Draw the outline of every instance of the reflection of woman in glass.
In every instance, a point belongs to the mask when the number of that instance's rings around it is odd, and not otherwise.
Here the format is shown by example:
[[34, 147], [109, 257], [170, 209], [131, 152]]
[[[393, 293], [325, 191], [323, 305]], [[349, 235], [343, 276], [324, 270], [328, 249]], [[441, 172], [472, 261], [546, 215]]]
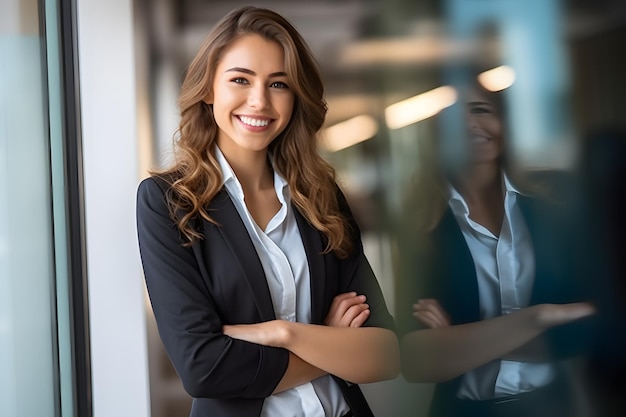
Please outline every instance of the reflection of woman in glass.
[[296, 30], [279, 15], [265, 9], [243, 8], [231, 12], [216, 25], [188, 69], [179, 100], [182, 116], [177, 144], [177, 160], [173, 167], [142, 182], [139, 188], [137, 213], [139, 241], [147, 286], [161, 338], [186, 390], [194, 397], [191, 416], [327, 416], [370, 415], [367, 405], [356, 384], [394, 378], [399, 370], [399, 349], [392, 322], [377, 282], [363, 253], [359, 232], [343, 196], [334, 182], [334, 170], [318, 156], [315, 141], [326, 112], [322, 84], [310, 53]]
[[582, 270], [576, 256], [577, 239], [567, 238], [568, 229], [553, 206], [520, 190], [521, 184], [507, 166], [502, 111], [498, 95], [485, 90], [477, 83], [464, 97], [467, 139], [464, 143], [468, 156], [460, 169], [439, 170], [435, 181], [420, 194], [417, 214], [424, 215], [423, 228], [428, 232], [411, 267], [402, 283], [405, 303], [398, 319], [405, 334], [402, 341], [403, 373], [408, 380], [416, 382], [438, 382], [430, 410], [430, 416], [569, 416], [570, 403], [557, 357], [570, 355], [581, 343], [573, 339], [581, 318], [591, 315], [595, 309], [589, 304], [582, 301], [578, 279]]

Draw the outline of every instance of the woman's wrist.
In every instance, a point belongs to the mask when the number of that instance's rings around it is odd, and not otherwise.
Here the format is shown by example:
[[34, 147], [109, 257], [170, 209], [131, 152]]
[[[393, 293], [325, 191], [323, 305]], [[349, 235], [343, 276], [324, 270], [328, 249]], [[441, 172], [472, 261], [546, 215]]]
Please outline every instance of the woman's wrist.
[[284, 348], [288, 348], [291, 338], [291, 326], [292, 322], [285, 320], [275, 320], [273, 323], [271, 335], [271, 345], [277, 347]]

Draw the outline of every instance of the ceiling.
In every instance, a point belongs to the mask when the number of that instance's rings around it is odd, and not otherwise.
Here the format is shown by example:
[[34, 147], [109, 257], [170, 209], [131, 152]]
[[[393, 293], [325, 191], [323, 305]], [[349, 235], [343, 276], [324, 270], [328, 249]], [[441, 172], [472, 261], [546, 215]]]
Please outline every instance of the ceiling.
[[[476, 53], [472, 45], [451, 41], [445, 32], [444, 2], [433, 0], [322, 0], [310, 1], [274, 0], [247, 2], [227, 0], [137, 0], [137, 11], [149, 33], [151, 63], [172, 59], [182, 71], [194, 55], [197, 48], [215, 22], [232, 9], [240, 5], [251, 4], [276, 10], [292, 22], [306, 40], [318, 59], [326, 87], [329, 104], [328, 124], [370, 110], [377, 109], [407, 94], [403, 90], [409, 81], [417, 90], [421, 81], [425, 86], [435, 84], [441, 64], [448, 60], [466, 58]], [[626, 2], [622, 0], [564, 0], [565, 39], [582, 38], [626, 23]]]

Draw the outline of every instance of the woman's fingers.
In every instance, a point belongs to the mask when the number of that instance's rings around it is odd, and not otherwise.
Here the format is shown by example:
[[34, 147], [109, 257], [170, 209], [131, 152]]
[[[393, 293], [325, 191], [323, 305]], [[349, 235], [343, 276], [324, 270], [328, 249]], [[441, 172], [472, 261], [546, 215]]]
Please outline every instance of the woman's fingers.
[[363, 295], [359, 295], [355, 292], [348, 292], [336, 296], [333, 300], [328, 314], [324, 321], [325, 325], [337, 327], [349, 327], [347, 326], [357, 327], [363, 324], [368, 317], [369, 313], [362, 314], [365, 310], [369, 311], [369, 305], [365, 304], [366, 297]]
[[419, 321], [428, 328], [437, 328], [441, 327], [437, 321], [433, 320], [433, 318], [427, 314], [422, 313], [418, 312], [414, 312], [413, 315]]
[[361, 303], [359, 304], [355, 304], [349, 307], [344, 314], [341, 321], [343, 327], [359, 327], [366, 321], [369, 316], [369, 305], [365, 303]]
[[412, 315], [428, 328], [435, 328], [446, 327], [444, 323], [436, 316], [429, 312], [425, 311], [415, 312]]
[[437, 328], [450, 326], [450, 321], [449, 316], [447, 313], [435, 299], [422, 299], [413, 305], [413, 315], [425, 325], [430, 328]]

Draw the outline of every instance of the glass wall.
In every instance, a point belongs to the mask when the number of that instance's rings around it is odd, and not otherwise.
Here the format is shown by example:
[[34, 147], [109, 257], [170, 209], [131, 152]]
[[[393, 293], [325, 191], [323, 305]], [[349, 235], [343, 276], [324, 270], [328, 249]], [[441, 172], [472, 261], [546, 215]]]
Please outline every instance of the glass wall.
[[[457, 87], [468, 73], [499, 81], [492, 91], [503, 91], [511, 162], [531, 178], [573, 178], [586, 140], [584, 133], [599, 123], [624, 128], [624, 63], [622, 58], [626, 23], [626, 3], [619, 0], [605, 0], [597, 2], [549, 0], [384, 0], [361, 0], [294, 2], [279, 0], [254, 1], [255, 5], [277, 10], [297, 27], [315, 54], [323, 74], [328, 111], [320, 143], [326, 159], [336, 168], [339, 179], [361, 228], [366, 253], [374, 269], [391, 311], [410, 311], [410, 304], [401, 302], [400, 279], [418, 279], [413, 262], [408, 255], [418, 243], [413, 230], [418, 212], [409, 202], [419, 180], [425, 181], [433, 165], [456, 162], [467, 138], [461, 112], [466, 103]], [[165, 167], [171, 158], [172, 140], [178, 121], [176, 99], [184, 72], [201, 42], [218, 19], [232, 9], [249, 2], [229, 0], [212, 0], [210, 6], [202, 0], [136, 0], [138, 83], [144, 118], [138, 135], [146, 139], [142, 169]], [[187, 416], [191, 400], [182, 388], [160, 342], [152, 316], [148, 316], [152, 416]], [[365, 385], [365, 394], [376, 415], [427, 416], [433, 384], [408, 384], [401, 375], [394, 381]]]
[[67, 253], [66, 224], [65, 152], [63, 144], [63, 119], [60, 62], [59, 21], [57, 1], [5, 0], [0, 3], [0, 316], [0, 415], [8, 417], [74, 416], [74, 374]]

